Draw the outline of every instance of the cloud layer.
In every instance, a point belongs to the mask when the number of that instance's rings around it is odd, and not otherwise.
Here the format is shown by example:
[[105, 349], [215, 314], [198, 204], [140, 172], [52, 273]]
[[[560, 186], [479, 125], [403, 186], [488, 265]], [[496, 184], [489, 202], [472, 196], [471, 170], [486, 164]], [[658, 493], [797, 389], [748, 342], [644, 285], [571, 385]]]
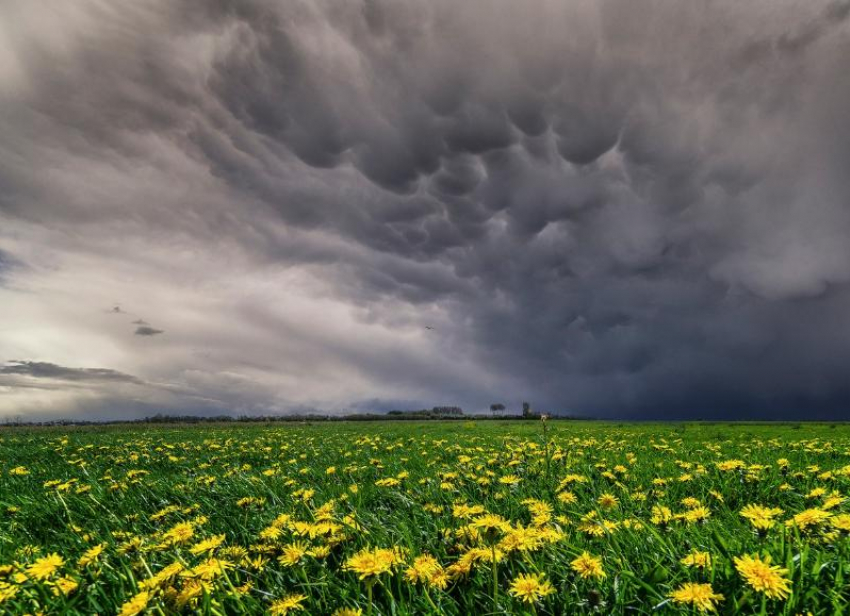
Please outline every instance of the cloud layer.
[[[845, 117], [850, 104], [850, 2], [430, 2], [245, 2], [7, 3], [0, 10], [0, 357], [0, 374], [0, 415], [122, 417], [161, 411], [255, 413], [454, 404], [481, 411], [495, 401], [606, 417], [841, 417], [850, 400], [843, 369], [850, 359], [850, 126]], [[35, 366], [55, 366], [50, 389], [33, 386]], [[133, 379], [69, 379], [93, 369]]]

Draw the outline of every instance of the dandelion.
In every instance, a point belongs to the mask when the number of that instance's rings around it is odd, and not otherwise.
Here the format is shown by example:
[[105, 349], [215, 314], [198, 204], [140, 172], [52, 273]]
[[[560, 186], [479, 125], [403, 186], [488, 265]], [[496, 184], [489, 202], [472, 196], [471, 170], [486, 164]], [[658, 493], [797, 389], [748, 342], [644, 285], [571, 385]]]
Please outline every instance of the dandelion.
[[661, 526], [666, 526], [674, 517], [672, 512], [667, 506], [653, 506], [651, 512], [651, 523]]
[[576, 503], [578, 499], [573, 492], [567, 491], [561, 491], [557, 496], [558, 500], [562, 503], [567, 505]]
[[94, 563], [99, 559], [105, 548], [105, 544], [99, 544], [90, 548], [78, 559], [77, 564], [81, 567], [85, 567]]
[[581, 578], [585, 579], [592, 578], [603, 579], [607, 576], [602, 567], [602, 558], [594, 556], [585, 551], [570, 563], [573, 570], [578, 573]]
[[307, 598], [304, 594], [290, 594], [272, 603], [269, 609], [269, 613], [273, 616], [287, 616], [291, 611], [302, 610], [305, 608], [301, 605]]
[[495, 538], [498, 534], [506, 532], [510, 530], [511, 526], [505, 519], [500, 516], [492, 514], [486, 514], [476, 518], [472, 521], [471, 526], [481, 530], [485, 537]]
[[775, 517], [783, 513], [782, 509], [765, 507], [758, 505], [753, 504], [745, 506], [740, 512], [740, 515], [749, 521], [754, 528], [759, 531], [765, 531], [771, 528], [775, 525]]
[[685, 566], [704, 570], [710, 568], [712, 563], [711, 555], [707, 552], [696, 550], [694, 550], [679, 561]]
[[27, 567], [26, 571], [26, 575], [31, 578], [39, 580], [43, 580], [52, 576], [58, 569], [64, 565], [64, 559], [56, 553], [52, 553], [48, 555], [37, 559], [34, 563]]
[[175, 598], [175, 602], [178, 608], [182, 608], [186, 606], [195, 604], [197, 599], [203, 595], [207, 588], [205, 584], [196, 580], [190, 580], [184, 584], [180, 591]]
[[682, 519], [689, 523], [694, 523], [703, 522], [709, 518], [711, 514], [709, 509], [703, 506], [692, 508], [680, 515], [681, 519]]
[[611, 509], [616, 507], [619, 503], [617, 497], [609, 493], [604, 493], [596, 499], [598, 504], [602, 509]]
[[278, 557], [278, 561], [285, 566], [295, 566], [303, 557], [309, 553], [310, 549], [306, 543], [300, 542], [293, 542], [283, 547], [283, 553]]
[[12, 599], [16, 596], [19, 591], [19, 587], [14, 585], [3, 582], [0, 582], [0, 604]]
[[79, 587], [79, 583], [75, 580], [69, 577], [61, 577], [54, 582], [54, 594], [67, 596], [74, 592]]
[[203, 540], [191, 547], [189, 551], [194, 555], [198, 555], [213, 551], [217, 548], [224, 542], [225, 538], [224, 533], [219, 535], [216, 535]]
[[210, 558], [194, 567], [187, 574], [205, 581], [210, 581], [218, 577], [234, 566], [228, 561], [215, 558]]
[[431, 580], [433, 576], [442, 570], [442, 566], [433, 556], [425, 554], [416, 558], [412, 564], [405, 570], [405, 576], [409, 581], [414, 582], [426, 583]]
[[837, 529], [846, 533], [850, 531], [850, 514], [839, 514], [830, 519], [830, 523], [833, 528]]
[[709, 490], [709, 494], [719, 502], [723, 503], [724, 499], [723, 495], [719, 492], [715, 490]]
[[151, 598], [151, 593], [148, 591], [141, 591], [134, 596], [128, 601], [121, 606], [118, 616], [135, 616], [145, 610]]
[[683, 584], [669, 595], [674, 603], [690, 605], [702, 613], [711, 612], [716, 610], [715, 602], [723, 601], [723, 594], [715, 593], [710, 584], [691, 583], [689, 582]]
[[392, 568], [399, 562], [397, 553], [393, 550], [377, 548], [379, 549], [364, 549], [348, 559], [343, 567], [347, 570], [354, 571], [359, 577], [360, 581], [372, 578], [376, 578], [383, 574], [392, 574]]
[[787, 570], [770, 564], [770, 557], [763, 560], [757, 555], [746, 555], [734, 558], [735, 567], [739, 573], [753, 589], [773, 599], [785, 599], [791, 594], [790, 581], [784, 577], [788, 572]]
[[154, 590], [159, 588], [166, 583], [185, 570], [184, 565], [178, 561], [167, 566], [152, 577], [140, 583], [140, 588], [143, 590]]
[[511, 531], [511, 526], [505, 519], [500, 516], [491, 514], [485, 514], [473, 520], [471, 527], [481, 531], [486, 542], [490, 544], [491, 550], [491, 554], [492, 600], [495, 606], [497, 601], [498, 591], [498, 562], [496, 544], [496, 539], [500, 533]]
[[802, 531], [808, 531], [818, 526], [830, 518], [833, 514], [818, 508], [813, 508], [802, 511], [791, 519], [786, 522], [786, 526], [795, 527]]
[[163, 536], [164, 541], [169, 545], [180, 544], [188, 542], [194, 534], [194, 528], [192, 522], [183, 522], [177, 524], [167, 531]]
[[401, 562], [399, 554], [394, 550], [377, 548], [379, 549], [364, 549], [348, 559], [344, 565], [345, 569], [353, 571], [358, 574], [360, 580], [366, 582], [368, 605], [368, 613], [371, 615], [373, 586], [377, 581], [379, 576], [386, 573], [392, 576], [392, 568]]
[[543, 574], [531, 575], [521, 574], [512, 581], [509, 591], [510, 594], [524, 602], [531, 604], [555, 592], [555, 590], [549, 582], [543, 579]]

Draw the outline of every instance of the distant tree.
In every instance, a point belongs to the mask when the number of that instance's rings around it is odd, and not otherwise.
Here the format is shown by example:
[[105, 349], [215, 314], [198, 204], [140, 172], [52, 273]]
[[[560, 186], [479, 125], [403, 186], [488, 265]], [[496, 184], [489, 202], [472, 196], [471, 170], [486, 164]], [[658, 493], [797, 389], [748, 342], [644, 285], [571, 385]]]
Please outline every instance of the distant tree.
[[463, 414], [462, 408], [457, 406], [438, 406], [432, 408], [431, 411], [433, 414], [440, 415], [445, 415], [462, 416]]
[[490, 410], [494, 417], [498, 412], [506, 410], [505, 409], [505, 405], [501, 403], [495, 403], [490, 405]]
[[532, 415], [531, 405], [527, 402], [523, 402], [522, 405], [522, 416], [525, 418], [530, 418]]

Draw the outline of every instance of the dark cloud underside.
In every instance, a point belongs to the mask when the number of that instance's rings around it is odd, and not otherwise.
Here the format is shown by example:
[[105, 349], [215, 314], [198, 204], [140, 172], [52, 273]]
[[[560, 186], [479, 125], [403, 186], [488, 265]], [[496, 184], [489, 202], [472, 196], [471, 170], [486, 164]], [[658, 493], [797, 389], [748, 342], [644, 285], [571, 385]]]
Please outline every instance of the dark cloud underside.
[[12, 361], [0, 367], [0, 379], [4, 375], [24, 376], [39, 379], [50, 379], [64, 381], [85, 381], [141, 383], [137, 378], [112, 369], [94, 368], [74, 368], [62, 366], [47, 362], [19, 361]]

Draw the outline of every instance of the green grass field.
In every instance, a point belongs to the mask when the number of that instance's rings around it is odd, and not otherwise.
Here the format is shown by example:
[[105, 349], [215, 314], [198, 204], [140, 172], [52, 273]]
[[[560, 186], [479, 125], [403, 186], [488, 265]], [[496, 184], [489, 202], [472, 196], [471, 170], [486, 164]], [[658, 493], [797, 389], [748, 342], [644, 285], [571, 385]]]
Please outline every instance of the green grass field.
[[457, 422], [123, 427], [0, 430], [0, 612], [62, 614], [427, 614], [662, 614], [716, 612], [726, 614], [841, 614], [850, 599], [850, 504], [850, 425], [621, 424], [582, 422]]

